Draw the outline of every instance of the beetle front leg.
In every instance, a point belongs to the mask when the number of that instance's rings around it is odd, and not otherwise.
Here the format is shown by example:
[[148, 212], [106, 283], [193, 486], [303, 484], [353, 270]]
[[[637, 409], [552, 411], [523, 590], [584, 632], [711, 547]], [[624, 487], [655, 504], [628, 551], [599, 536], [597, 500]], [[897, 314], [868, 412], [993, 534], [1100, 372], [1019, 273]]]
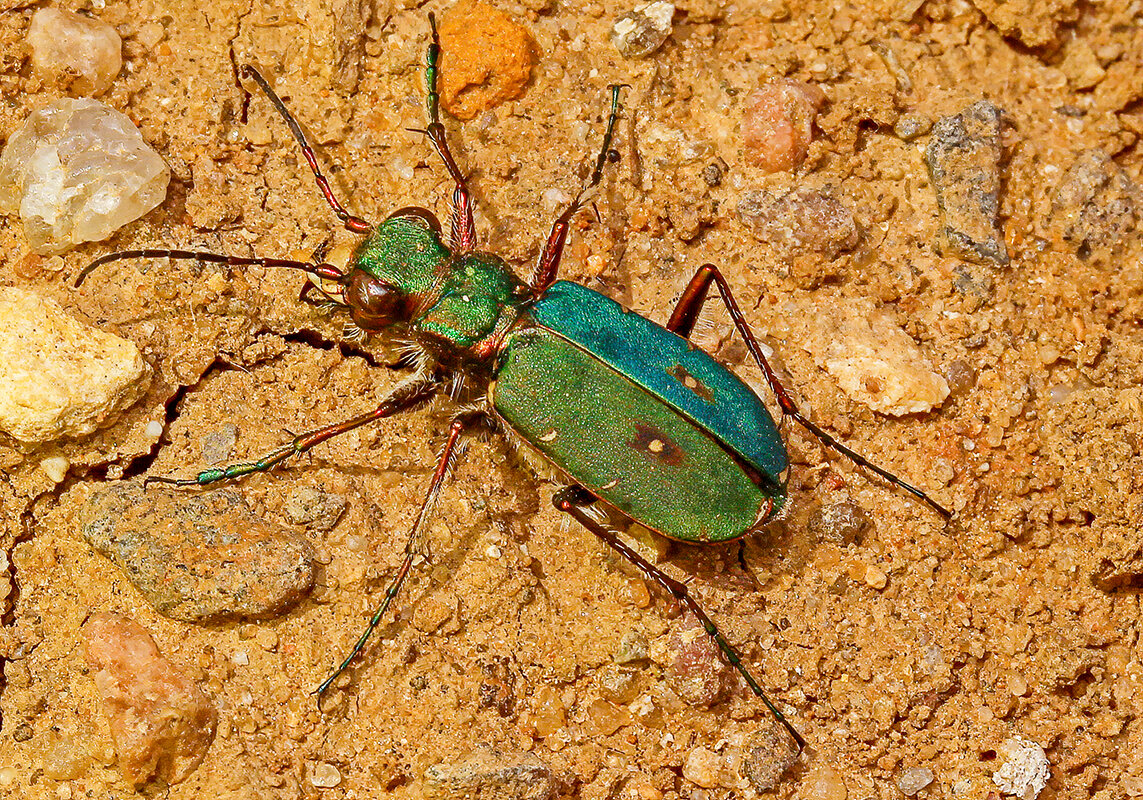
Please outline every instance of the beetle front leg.
[[449, 150], [445, 129], [439, 118], [439, 95], [437, 87], [439, 68], [439, 58], [441, 50], [435, 16], [430, 12], [431, 41], [426, 55], [425, 74], [427, 89], [426, 105], [428, 118], [428, 128], [422, 131], [429, 139], [455, 184], [450, 219], [450, 249], [463, 253], [473, 251], [476, 241], [472, 198], [466, 179]]
[[427, 522], [434, 509], [445, 479], [452, 470], [457, 444], [461, 435], [479, 419], [484, 417], [483, 412], [472, 412], [456, 416], [451, 423], [448, 436], [418, 515], [409, 533], [404, 552], [404, 557], [395, 576], [386, 589], [384, 598], [349, 654], [329, 676], [313, 692], [322, 695], [349, 666], [363, 649], [403, 586], [409, 573], [414, 556], [421, 550], [421, 543]]
[[768, 698], [752, 674], [748, 671], [736, 649], [728, 642], [714, 623], [701, 607], [690, 595], [686, 586], [668, 575], [634, 550], [614, 532], [594, 519], [586, 510], [597, 499], [581, 486], [571, 486], [560, 490], [553, 496], [553, 502], [557, 509], [571, 516], [634, 565], [649, 578], [661, 586], [683, 605], [698, 619], [707, 635], [712, 638], [733, 668], [741, 675], [755, 695], [760, 698], [775, 718], [787, 731], [801, 749], [805, 748], [806, 742], [802, 736]]
[[292, 441], [277, 448], [255, 461], [238, 463], [201, 471], [193, 478], [181, 479], [153, 476], [146, 478], [144, 483], [160, 483], [182, 486], [204, 485], [266, 471], [288, 459], [301, 454], [324, 441], [369, 423], [410, 409], [430, 399], [440, 389], [442, 378], [435, 375], [429, 378], [417, 379], [404, 383], [392, 391], [373, 411], [298, 435]]
[[884, 469], [842, 444], [803, 415], [777, 377], [737, 304], [726, 279], [713, 264], [704, 264], [693, 276], [666, 325], [667, 329], [685, 338], [689, 338], [706, 299], [710, 284], [714, 282], [721, 298], [736, 328], [745, 341], [752, 356], [765, 376], [783, 414], [795, 420], [821, 442], [894, 485], [924, 501], [946, 519], [953, 514], [924, 492]]

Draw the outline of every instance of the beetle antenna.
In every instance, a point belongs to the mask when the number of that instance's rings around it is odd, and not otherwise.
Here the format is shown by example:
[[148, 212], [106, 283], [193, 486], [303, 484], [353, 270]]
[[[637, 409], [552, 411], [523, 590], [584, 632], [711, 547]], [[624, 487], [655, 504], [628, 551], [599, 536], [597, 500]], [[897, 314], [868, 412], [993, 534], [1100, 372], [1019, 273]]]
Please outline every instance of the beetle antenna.
[[79, 273], [74, 282], [74, 286], [78, 288], [92, 271], [100, 266], [113, 261], [134, 258], [160, 258], [194, 260], [236, 266], [255, 266], [297, 269], [317, 278], [340, 283], [344, 281], [345, 275], [341, 270], [330, 264], [316, 264], [291, 259], [271, 258], [243, 257], [220, 254], [204, 251], [188, 251], [173, 249], [139, 249], [114, 252], [100, 257], [91, 262]]

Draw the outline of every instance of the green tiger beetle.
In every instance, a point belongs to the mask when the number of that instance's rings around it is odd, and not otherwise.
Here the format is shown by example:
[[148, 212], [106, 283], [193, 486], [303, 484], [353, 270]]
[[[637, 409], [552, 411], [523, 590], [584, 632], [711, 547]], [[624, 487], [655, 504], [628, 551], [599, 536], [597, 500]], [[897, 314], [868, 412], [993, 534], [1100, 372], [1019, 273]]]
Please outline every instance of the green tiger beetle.
[[322, 694], [359, 654], [405, 582], [463, 434], [479, 426], [501, 431], [529, 463], [548, 465], [562, 484], [552, 502], [662, 587], [697, 618], [728, 661], [802, 749], [806, 740], [769, 699], [734, 648], [684, 586], [637, 552], [616, 534], [616, 516], [683, 543], [721, 543], [747, 536], [781, 515], [787, 500], [788, 454], [766, 405], [746, 384], [689, 340], [712, 283], [775, 396], [780, 409], [827, 446], [928, 504], [945, 519], [952, 514], [928, 495], [846, 447], [801, 414], [773, 371], [718, 268], [708, 263], [696, 272], [664, 327], [596, 292], [556, 277], [570, 225], [614, 156], [610, 146], [620, 109], [620, 86], [611, 86], [610, 112], [601, 148], [589, 178], [552, 226], [529, 282], [522, 281], [499, 256], [477, 250], [472, 198], [464, 175], [451, 154], [440, 118], [437, 81], [440, 46], [434, 17], [430, 14], [431, 39], [425, 65], [428, 125], [423, 131], [454, 182], [447, 244], [436, 216], [422, 207], [402, 208], [377, 226], [347, 212], [334, 195], [301, 128], [262, 75], [250, 65], [240, 71], [267, 95], [295, 137], [326, 201], [347, 230], [364, 236], [344, 269], [320, 261], [241, 257], [170, 249], [118, 251], [96, 259], [77, 276], [77, 287], [92, 269], [115, 260], [137, 258], [192, 259], [234, 266], [284, 267], [309, 275], [303, 296], [347, 311], [355, 327], [365, 334], [398, 331], [415, 347], [415, 374], [396, 387], [373, 411], [302, 434], [256, 461], [203, 470], [191, 479], [150, 478], [179, 486], [204, 485], [268, 470], [339, 434], [422, 405], [439, 393], [466, 383], [475, 400], [456, 413], [395, 577], [351, 652], [315, 691]]

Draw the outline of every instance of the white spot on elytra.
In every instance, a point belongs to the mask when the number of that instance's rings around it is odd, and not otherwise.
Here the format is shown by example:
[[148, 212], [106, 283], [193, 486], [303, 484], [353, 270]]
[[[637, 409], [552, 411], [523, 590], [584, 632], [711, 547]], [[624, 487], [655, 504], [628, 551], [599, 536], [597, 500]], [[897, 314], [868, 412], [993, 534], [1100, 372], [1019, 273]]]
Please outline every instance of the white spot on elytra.
[[609, 490], [614, 488], [619, 484], [619, 479], [617, 478], [610, 481], [606, 484], [600, 487], [602, 491], [603, 490]]
[[551, 442], [555, 440], [557, 436], [557, 433], [555, 429], [552, 429], [541, 435], [539, 439], [544, 442]]
[[684, 385], [688, 388], [692, 390], [698, 387], [698, 383], [691, 375], [686, 375], [684, 379]]
[[664, 449], [664, 444], [661, 440], [657, 439], [653, 439], [648, 446], [649, 451], [653, 453], [661, 453]]

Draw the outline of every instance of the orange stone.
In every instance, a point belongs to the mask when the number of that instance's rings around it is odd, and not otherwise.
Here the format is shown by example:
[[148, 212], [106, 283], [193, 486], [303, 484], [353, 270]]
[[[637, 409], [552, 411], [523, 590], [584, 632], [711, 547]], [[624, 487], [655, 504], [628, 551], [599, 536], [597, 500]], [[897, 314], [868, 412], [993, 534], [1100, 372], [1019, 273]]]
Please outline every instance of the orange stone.
[[442, 47], [439, 82], [441, 103], [450, 114], [462, 120], [471, 120], [484, 111], [523, 95], [538, 56], [538, 47], [527, 30], [497, 8], [477, 0], [468, 0], [456, 6], [442, 18], [439, 30]]

